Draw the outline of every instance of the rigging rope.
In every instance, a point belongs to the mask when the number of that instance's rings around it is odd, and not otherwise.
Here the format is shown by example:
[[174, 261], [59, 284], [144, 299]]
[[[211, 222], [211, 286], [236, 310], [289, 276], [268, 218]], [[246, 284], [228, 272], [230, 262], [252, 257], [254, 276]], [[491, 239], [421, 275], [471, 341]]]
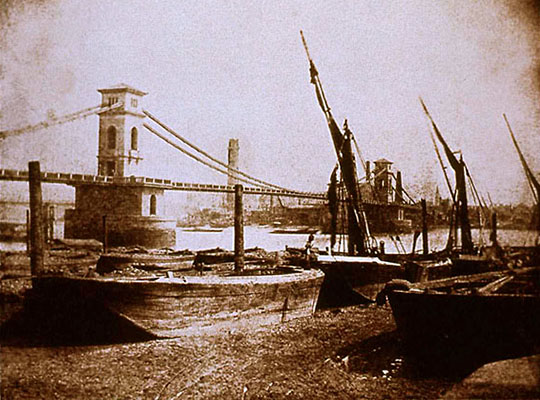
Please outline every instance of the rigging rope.
[[[264, 185], [270, 187], [281, 190], [292, 192], [294, 191], [256, 178], [249, 175], [235, 168], [230, 167], [225, 163], [214, 157], [203, 150], [196, 146], [169, 127], [159, 120], [156, 117], [146, 110], [143, 110], [143, 113], [160, 126], [185, 144], [214, 162], [220, 165], [237, 174], [244, 176], [244, 177]], [[237, 178], [234, 174], [229, 176]]]
[[466, 164], [465, 166], [465, 171], [469, 180], [470, 188], [471, 186], [471, 191], [478, 202], [478, 204], [482, 210], [483, 213], [486, 209], [489, 209], [485, 201], [480, 195], [478, 191], [467, 166]]
[[511, 136], [511, 138], [517, 151], [525, 173], [527, 180], [535, 201], [537, 204], [540, 200], [540, 185], [537, 180], [532, 171], [531, 171], [519, 146], [511, 128], [508, 120], [505, 114], [503, 114], [504, 119]]
[[434, 146], [435, 151], [441, 167], [450, 193], [454, 204], [456, 201], [456, 196], [455, 192], [452, 188], [448, 175], [446, 171], [446, 167], [444, 164], [437, 145], [434, 136], [432, 132], [430, 130], [430, 136]]
[[358, 144], [357, 142], [354, 134], [352, 134], [353, 143], [354, 143], [356, 150], [362, 164], [364, 171], [366, 174], [367, 176], [367, 172], [366, 163], [363, 157]]

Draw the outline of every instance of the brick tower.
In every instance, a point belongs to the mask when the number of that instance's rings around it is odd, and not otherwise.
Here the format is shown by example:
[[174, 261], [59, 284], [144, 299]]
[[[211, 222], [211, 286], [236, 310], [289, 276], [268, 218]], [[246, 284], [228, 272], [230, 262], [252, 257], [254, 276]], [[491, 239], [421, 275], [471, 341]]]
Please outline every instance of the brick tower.
[[145, 116], [142, 112], [141, 99], [146, 93], [124, 84], [120, 84], [109, 88], [97, 90], [102, 94], [102, 107], [119, 105], [119, 107], [99, 114], [98, 175], [113, 176], [128, 176], [136, 174], [138, 164], [142, 159], [139, 152], [139, 136]]

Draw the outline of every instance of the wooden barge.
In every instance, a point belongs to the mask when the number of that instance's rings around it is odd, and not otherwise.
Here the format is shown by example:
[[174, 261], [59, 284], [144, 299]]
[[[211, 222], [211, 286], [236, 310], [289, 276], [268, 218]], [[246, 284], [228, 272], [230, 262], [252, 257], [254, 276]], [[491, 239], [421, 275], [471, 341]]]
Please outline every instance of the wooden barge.
[[479, 358], [506, 353], [510, 351], [538, 349], [540, 345], [540, 321], [538, 317], [540, 310], [540, 267], [519, 269], [512, 271], [500, 271], [449, 278], [414, 284], [402, 281], [388, 283], [384, 293], [388, 297], [398, 329], [408, 347], [417, 353], [432, 356], [439, 354], [451, 354]]
[[[105, 311], [111, 312], [157, 337], [168, 338], [182, 335], [226, 332], [230, 330], [262, 326], [284, 322], [294, 318], [311, 316], [315, 310], [320, 289], [324, 276], [319, 270], [302, 270], [285, 267], [273, 269], [259, 269], [245, 270], [240, 273], [193, 275], [176, 276], [170, 273], [167, 277], [137, 278], [106, 277], [84, 278], [61, 276], [44, 276], [33, 279], [33, 294], [37, 301], [53, 305], [57, 311], [60, 306], [66, 313], [75, 312], [82, 307], [96, 316]], [[92, 320], [92, 315], [86, 315]]]

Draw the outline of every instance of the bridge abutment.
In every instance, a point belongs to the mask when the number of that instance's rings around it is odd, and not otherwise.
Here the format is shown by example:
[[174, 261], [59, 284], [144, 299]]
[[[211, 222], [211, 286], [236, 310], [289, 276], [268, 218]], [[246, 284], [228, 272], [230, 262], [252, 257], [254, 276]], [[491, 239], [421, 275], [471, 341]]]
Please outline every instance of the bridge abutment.
[[[118, 183], [106, 185], [96, 183], [76, 184], [76, 200], [75, 209], [66, 211], [64, 237], [71, 238], [104, 240], [106, 235], [108, 246], [127, 246], [138, 245], [150, 248], [174, 247], [176, 243], [176, 220], [165, 216], [164, 189], [150, 185], [140, 184], [136, 186]], [[98, 175], [113, 177], [125, 177], [136, 172], [141, 159], [138, 138], [145, 116], [142, 112], [142, 98], [146, 93], [124, 84], [120, 84], [110, 88], [98, 90], [102, 95], [102, 106], [117, 106], [106, 112], [100, 113], [98, 161]]]
[[163, 189], [146, 186], [135, 186], [87, 184], [76, 186], [76, 198], [75, 209], [66, 210], [64, 234], [66, 238], [103, 240], [105, 228], [102, 220], [105, 215], [108, 241], [108, 246], [127, 246], [138, 245], [150, 248], [174, 247], [176, 243], [176, 219], [165, 216], [164, 193]]

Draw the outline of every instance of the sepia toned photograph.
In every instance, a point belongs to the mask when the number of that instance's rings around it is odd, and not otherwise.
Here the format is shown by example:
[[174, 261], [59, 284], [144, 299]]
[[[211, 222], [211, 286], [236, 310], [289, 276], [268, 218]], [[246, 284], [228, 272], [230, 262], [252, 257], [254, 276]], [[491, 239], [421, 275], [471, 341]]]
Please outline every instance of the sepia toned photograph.
[[540, 399], [540, 0], [429, 1], [351, 0], [201, 0], [2, 0], [0, 8], [0, 399]]

